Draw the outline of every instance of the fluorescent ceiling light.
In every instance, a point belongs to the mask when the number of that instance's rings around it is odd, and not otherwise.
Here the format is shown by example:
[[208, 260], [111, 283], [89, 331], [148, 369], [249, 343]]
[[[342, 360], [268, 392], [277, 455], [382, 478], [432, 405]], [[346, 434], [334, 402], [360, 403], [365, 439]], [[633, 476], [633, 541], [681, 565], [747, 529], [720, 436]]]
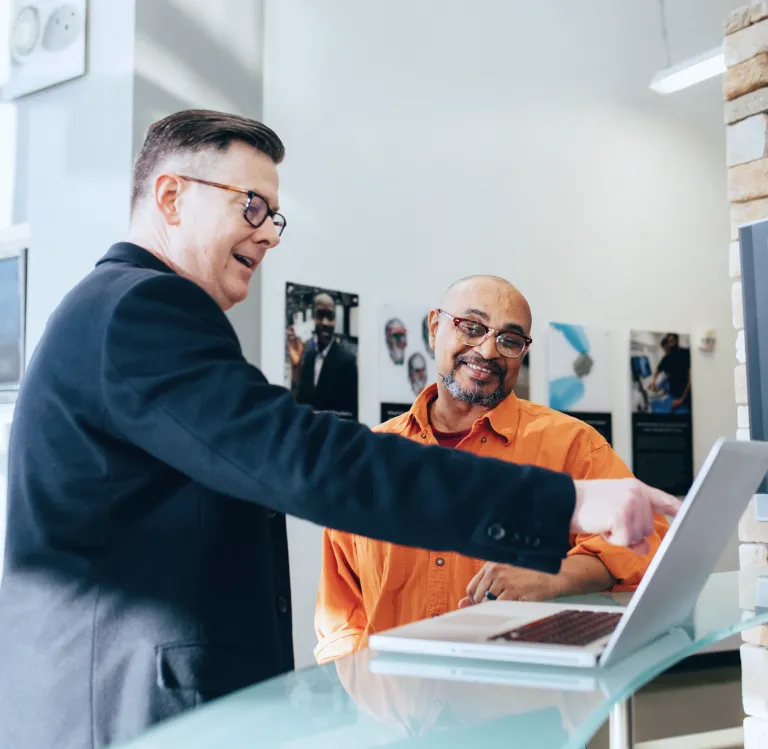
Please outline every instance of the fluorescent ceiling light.
[[726, 70], [723, 50], [720, 46], [714, 49], [678, 64], [667, 68], [658, 72], [651, 81], [650, 88], [654, 91], [661, 94], [667, 94], [675, 92], [721, 74]]

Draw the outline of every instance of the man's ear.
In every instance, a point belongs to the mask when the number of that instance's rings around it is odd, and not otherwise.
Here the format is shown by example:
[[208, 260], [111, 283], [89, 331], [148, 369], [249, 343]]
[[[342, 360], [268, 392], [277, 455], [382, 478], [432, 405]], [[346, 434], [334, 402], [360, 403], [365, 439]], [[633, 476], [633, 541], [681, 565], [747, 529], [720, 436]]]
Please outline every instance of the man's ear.
[[435, 350], [436, 337], [440, 319], [440, 313], [438, 309], [430, 309], [428, 316], [428, 320], [429, 344], [432, 349]]
[[184, 188], [184, 182], [178, 176], [171, 174], [161, 174], [156, 177], [153, 187], [153, 196], [156, 208], [158, 209], [166, 224], [175, 226], [179, 224], [180, 220], [180, 211], [179, 200]]

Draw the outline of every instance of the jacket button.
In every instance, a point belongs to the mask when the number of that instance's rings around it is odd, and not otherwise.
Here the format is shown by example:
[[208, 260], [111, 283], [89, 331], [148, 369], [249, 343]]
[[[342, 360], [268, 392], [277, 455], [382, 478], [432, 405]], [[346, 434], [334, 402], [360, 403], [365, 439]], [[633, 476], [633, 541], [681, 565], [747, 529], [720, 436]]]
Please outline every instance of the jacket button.
[[499, 541], [503, 539], [506, 535], [506, 530], [502, 525], [498, 523], [494, 523], [489, 527], [487, 532], [489, 537], [495, 541]]
[[443, 558], [437, 558], [436, 561], [436, 565], [440, 567], [442, 567], [444, 564], [445, 563]]
[[278, 608], [279, 612], [284, 614], [288, 612], [288, 601], [286, 597], [280, 596], [278, 599]]

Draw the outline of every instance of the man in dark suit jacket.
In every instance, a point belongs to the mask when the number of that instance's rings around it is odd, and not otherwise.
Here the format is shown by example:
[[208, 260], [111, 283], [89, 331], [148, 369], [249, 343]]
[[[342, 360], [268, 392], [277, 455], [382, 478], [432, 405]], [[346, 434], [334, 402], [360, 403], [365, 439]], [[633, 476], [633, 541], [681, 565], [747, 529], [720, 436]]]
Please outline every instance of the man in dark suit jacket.
[[356, 358], [335, 337], [336, 305], [330, 294], [323, 292], [317, 295], [313, 301], [314, 335], [307, 345], [303, 345], [293, 331], [289, 331], [289, 352], [292, 368], [292, 387], [298, 402], [312, 406], [315, 411], [330, 411], [343, 418], [358, 419], [358, 374]]
[[153, 125], [135, 164], [131, 241], [114, 245], [52, 315], [20, 389], [10, 448], [8, 537], [0, 600], [0, 747], [13, 749], [99, 749], [136, 735], [153, 723], [244, 686], [292, 669], [291, 617], [285, 513], [366, 536], [556, 571], [568, 548], [569, 531], [607, 532], [620, 544], [639, 543], [652, 530], [652, 506], [675, 512], [675, 501], [636, 482], [575, 484], [568, 476], [414, 444], [299, 405], [287, 390], [269, 385], [259, 370], [246, 362], [224, 310], [245, 298], [254, 269], [277, 242], [285, 222], [278, 212], [277, 166], [284, 150], [276, 134], [257, 122], [211, 112], [182, 112]]

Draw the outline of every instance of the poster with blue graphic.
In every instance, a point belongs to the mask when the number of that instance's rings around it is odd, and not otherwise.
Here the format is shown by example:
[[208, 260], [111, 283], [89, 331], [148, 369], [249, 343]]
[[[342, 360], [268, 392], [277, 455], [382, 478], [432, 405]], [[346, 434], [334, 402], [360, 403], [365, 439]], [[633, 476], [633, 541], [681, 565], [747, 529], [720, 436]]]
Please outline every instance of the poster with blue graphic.
[[692, 408], [692, 374], [690, 336], [675, 332], [632, 331], [630, 338], [630, 368], [632, 403], [633, 471], [639, 479], [677, 496], [685, 496], [693, 480]]
[[551, 322], [548, 331], [548, 378], [549, 406], [554, 409], [566, 413], [591, 425], [611, 444], [613, 439], [612, 428], [613, 379], [612, 364], [612, 339], [610, 331], [573, 324]]

